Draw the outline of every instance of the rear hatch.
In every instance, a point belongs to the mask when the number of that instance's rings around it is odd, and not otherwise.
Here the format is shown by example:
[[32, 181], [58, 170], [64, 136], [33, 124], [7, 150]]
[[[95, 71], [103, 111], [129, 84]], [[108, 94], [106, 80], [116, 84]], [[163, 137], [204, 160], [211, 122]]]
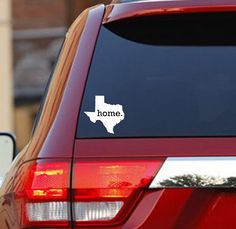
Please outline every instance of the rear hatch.
[[113, 226], [125, 223], [133, 228], [139, 227], [146, 228], [179, 228], [235, 228], [236, 194], [235, 190], [236, 180], [236, 105], [236, 32], [233, 28], [233, 22], [236, 18], [236, 14], [232, 12], [225, 13], [216, 12], [210, 13], [155, 15], [128, 18], [102, 24], [86, 85], [79, 117], [75, 144], [72, 186], [75, 193], [73, 202], [77, 202], [75, 216], [77, 226]]

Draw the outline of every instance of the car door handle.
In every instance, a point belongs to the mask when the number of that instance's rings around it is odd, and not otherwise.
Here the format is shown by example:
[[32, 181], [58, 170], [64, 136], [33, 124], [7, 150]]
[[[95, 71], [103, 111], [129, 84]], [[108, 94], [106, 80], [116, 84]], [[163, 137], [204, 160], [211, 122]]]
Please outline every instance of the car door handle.
[[169, 157], [163, 164], [161, 168], [154, 178], [152, 182], [149, 187], [150, 189], [157, 188], [236, 188], [236, 157]]

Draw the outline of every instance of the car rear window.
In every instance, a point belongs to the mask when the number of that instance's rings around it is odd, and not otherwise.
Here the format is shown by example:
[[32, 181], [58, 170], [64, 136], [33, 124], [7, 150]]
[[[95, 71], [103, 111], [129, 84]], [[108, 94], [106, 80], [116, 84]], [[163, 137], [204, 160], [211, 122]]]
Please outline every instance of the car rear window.
[[[154, 16], [135, 18], [114, 22], [102, 25], [98, 38], [87, 81], [79, 117], [77, 132], [77, 138], [110, 138], [133, 137], [179, 137], [210, 136], [236, 136], [236, 31], [234, 27], [235, 13], [213, 13], [204, 14]], [[112, 130], [105, 126], [104, 122], [97, 120], [93, 120], [84, 112], [96, 112], [95, 101], [96, 96], [108, 104], [121, 105], [119, 113], [124, 115]]]

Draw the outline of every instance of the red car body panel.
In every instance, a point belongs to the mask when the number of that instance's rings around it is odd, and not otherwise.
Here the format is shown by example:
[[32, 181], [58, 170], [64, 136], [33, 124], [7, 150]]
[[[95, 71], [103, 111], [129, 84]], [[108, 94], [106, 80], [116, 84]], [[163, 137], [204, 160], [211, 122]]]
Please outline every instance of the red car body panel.
[[145, 15], [166, 14], [180, 13], [181, 14], [186, 13], [209, 12], [219, 12], [236, 11], [236, 6], [235, 1], [231, 0], [212, 0], [214, 1], [206, 0], [208, 1], [202, 0], [197, 0], [199, 1], [191, 0], [184, 1], [178, 0], [174, 0], [172, 1], [152, 1], [148, 2], [148, 1], [133, 2], [122, 4], [112, 4], [107, 7], [106, 13], [103, 20], [103, 23], [106, 23], [131, 17], [136, 17]]
[[51, 127], [48, 133], [41, 149], [38, 153], [37, 157], [40, 158], [51, 157], [55, 157], [55, 156], [59, 158], [63, 157], [72, 158], [74, 140], [76, 129], [78, 113], [80, 106], [81, 101], [89, 67], [95, 45], [96, 40], [100, 26], [104, 11], [104, 7], [102, 5], [98, 7], [89, 11], [80, 39], [78, 45], [74, 60], [72, 60], [72, 65], [61, 100], [59, 107]]
[[[236, 137], [198, 138], [150, 138], [104, 139], [75, 139], [79, 113], [86, 81], [96, 41], [101, 24], [123, 19], [143, 15], [177, 13], [217, 12], [236, 11], [236, 2], [232, 0], [196, 1], [191, 0], [187, 1], [145, 2], [118, 4], [112, 4], [106, 7], [102, 5], [93, 8], [83, 14], [73, 29], [68, 42], [73, 48], [66, 48], [67, 52], [62, 52], [62, 57], [59, 62], [61, 69], [55, 71], [38, 125], [31, 140], [25, 149], [19, 154], [10, 170], [0, 191], [0, 228], [20, 228], [14, 194], [19, 184], [23, 182], [23, 173], [21, 169], [22, 165], [29, 161], [43, 159], [60, 159], [73, 161], [73, 159], [92, 160], [99, 160], [143, 158], [160, 158], [186, 156], [236, 156]], [[236, 210], [236, 194], [235, 189], [159, 189], [155, 190], [146, 190], [143, 195], [126, 220], [121, 224], [111, 228], [134, 228], [187, 229], [196, 228], [200, 229], [207, 228], [236, 228], [234, 217]], [[64, 65], [67, 70], [62, 70]]]
[[[142, 209], [149, 206], [150, 208], [154, 207], [152, 211], [147, 214], [145, 219], [141, 217], [140, 227], [136, 224], [135, 228], [159, 228], [166, 229], [175, 228], [180, 229], [187, 228], [191, 229], [216, 228], [235, 228], [235, 223], [233, 219], [233, 216], [235, 212], [235, 202], [236, 194], [231, 191], [222, 190], [180, 189], [166, 189], [155, 193], [151, 192], [146, 194], [144, 199], [142, 199], [140, 203], [141, 207], [140, 212], [136, 214], [136, 218], [133, 219], [133, 223], [138, 222], [139, 218], [142, 214]], [[135, 215], [137, 208], [134, 212], [129, 220], [131, 220], [133, 215]], [[128, 226], [123, 228], [129, 228]]]
[[189, 156], [236, 156], [236, 138], [232, 137], [230, 138], [158, 138], [154, 139], [150, 138], [144, 138], [116, 139], [84, 139], [76, 140], [75, 145], [75, 158], [79, 158], [104, 157], [108, 158], [111, 157], [143, 157], [141, 156], [150, 157], [175, 157], [182, 156], [180, 157]]

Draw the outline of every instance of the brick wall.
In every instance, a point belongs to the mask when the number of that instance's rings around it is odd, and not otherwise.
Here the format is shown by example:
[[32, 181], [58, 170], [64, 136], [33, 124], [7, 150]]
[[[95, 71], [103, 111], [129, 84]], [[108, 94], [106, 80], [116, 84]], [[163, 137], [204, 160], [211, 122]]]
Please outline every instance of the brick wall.
[[[107, 3], [112, 0], [12, 0], [13, 49], [13, 53], [15, 86], [16, 90], [20, 89], [24, 93], [25, 89], [32, 88], [40, 89], [44, 88], [54, 62], [64, 38], [64, 35], [68, 27], [73, 21], [85, 8], [101, 3]], [[20, 93], [16, 93], [17, 96]]]
[[67, 8], [67, 0], [12, 0], [12, 6], [13, 26], [14, 30], [23, 29], [32, 29], [50, 27], [56, 27], [67, 26], [68, 9]]

